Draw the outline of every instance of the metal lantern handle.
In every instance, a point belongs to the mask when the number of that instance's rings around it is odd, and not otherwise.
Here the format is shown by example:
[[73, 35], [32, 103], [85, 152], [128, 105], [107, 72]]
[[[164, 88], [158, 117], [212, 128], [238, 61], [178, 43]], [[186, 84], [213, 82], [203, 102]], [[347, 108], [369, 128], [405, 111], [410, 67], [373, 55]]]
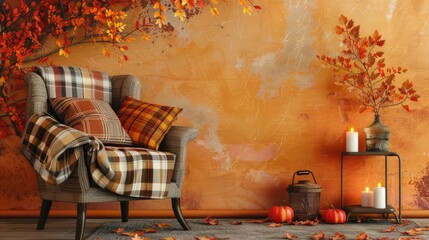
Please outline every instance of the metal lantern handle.
[[295, 175], [307, 175], [311, 174], [316, 185], [317, 183], [317, 182], [315, 178], [313, 173], [309, 170], [299, 170], [295, 172], [293, 176], [292, 183], [293, 186], [294, 182]]

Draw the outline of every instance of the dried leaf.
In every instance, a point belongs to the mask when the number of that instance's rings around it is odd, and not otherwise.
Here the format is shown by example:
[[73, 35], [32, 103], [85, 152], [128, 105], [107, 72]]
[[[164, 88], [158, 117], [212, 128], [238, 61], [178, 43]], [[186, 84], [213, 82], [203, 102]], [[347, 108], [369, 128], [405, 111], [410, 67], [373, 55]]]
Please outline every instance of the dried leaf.
[[209, 216], [204, 219], [204, 223], [210, 225], [219, 225], [219, 221], [214, 219], [210, 219], [212, 218]]
[[[201, 237], [194, 237], [195, 240], [221, 240], [221, 239], [214, 236], [210, 237], [208, 236], [205, 236]], [[226, 239], [228, 238], [224, 238], [222, 239]]]
[[112, 232], [116, 233], [120, 233], [124, 231], [124, 228], [118, 228], [112, 231]]
[[312, 236], [311, 234], [311, 239], [314, 240], [321, 240], [326, 238], [325, 233], [321, 231], [320, 231], [316, 233], [315, 232]]
[[124, 236], [128, 236], [132, 237], [137, 236], [143, 236], [143, 232], [141, 231], [135, 231], [131, 232], [120, 232], [120, 235]]
[[161, 238], [158, 240], [178, 240], [174, 237], [167, 237], [165, 238]]
[[297, 235], [286, 232], [285, 235], [285, 239], [291, 240], [295, 238], [299, 238], [298, 237]]
[[390, 227], [389, 227], [381, 231], [382, 232], [392, 232], [396, 230], [396, 226], [395, 225]]
[[169, 223], [156, 223], [155, 225], [159, 228], [168, 228], [173, 226]]
[[342, 240], [346, 239], [346, 237], [343, 233], [339, 232], [336, 232], [336, 233], [328, 239], [333, 240]]
[[294, 225], [305, 225], [312, 226], [316, 225], [321, 221], [317, 218], [314, 220], [299, 221], [295, 221], [291, 223]]
[[273, 223], [275, 222], [268, 224], [267, 227], [271, 227], [270, 228], [283, 226], [283, 224], [281, 223]]
[[357, 236], [356, 235], [355, 240], [368, 240], [370, 239], [369, 235], [363, 232], [361, 233]]
[[376, 238], [376, 240], [390, 240], [390, 238], [388, 237], [383, 237], [379, 238]]
[[141, 231], [143, 231], [145, 233], [156, 233], [159, 231], [152, 227], [148, 227], [150, 228], [141, 229]]
[[421, 234], [423, 234], [423, 232], [419, 230], [417, 229], [419, 228], [414, 228], [403, 232], [403, 234], [404, 234], [408, 235], [413, 236]]

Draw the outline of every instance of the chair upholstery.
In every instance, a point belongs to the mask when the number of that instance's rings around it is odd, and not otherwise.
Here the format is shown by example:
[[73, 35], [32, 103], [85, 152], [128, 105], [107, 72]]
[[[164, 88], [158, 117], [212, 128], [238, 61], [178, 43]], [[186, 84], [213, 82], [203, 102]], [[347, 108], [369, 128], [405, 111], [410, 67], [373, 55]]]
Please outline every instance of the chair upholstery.
[[[43, 229], [48, 216], [52, 201], [58, 201], [76, 203], [78, 209], [75, 239], [83, 239], [86, 213], [86, 203], [120, 201], [121, 205], [121, 215], [124, 222], [128, 220], [128, 201], [133, 200], [141, 200], [142, 198], [127, 197], [106, 191], [95, 185], [90, 176], [89, 170], [83, 158], [78, 164], [69, 178], [61, 184], [57, 185], [48, 184], [39, 176], [37, 176], [38, 185], [40, 196], [42, 200], [42, 206], [38, 223], [37, 229]], [[175, 167], [169, 189], [167, 198], [171, 198], [173, 211], [181, 226], [186, 230], [190, 229], [182, 215], [180, 205], [181, 188], [183, 183], [186, 155], [186, 149], [188, 142], [197, 137], [198, 129], [181, 126], [172, 126], [160, 145], [159, 151], [164, 151], [172, 153], [176, 155]], [[47, 112], [55, 116], [48, 104], [48, 100], [50, 96], [48, 88], [40, 73], [42, 68], [38, 68], [38, 72], [30, 72], [25, 75], [25, 80], [28, 88], [27, 111], [28, 117], [35, 113]], [[140, 90], [141, 86], [140, 82], [136, 77], [129, 75], [118, 75], [116, 76], [110, 76], [106, 79], [111, 87], [111, 106], [116, 113], [123, 99], [128, 95], [140, 100]], [[66, 95], [65, 97], [76, 97]]]

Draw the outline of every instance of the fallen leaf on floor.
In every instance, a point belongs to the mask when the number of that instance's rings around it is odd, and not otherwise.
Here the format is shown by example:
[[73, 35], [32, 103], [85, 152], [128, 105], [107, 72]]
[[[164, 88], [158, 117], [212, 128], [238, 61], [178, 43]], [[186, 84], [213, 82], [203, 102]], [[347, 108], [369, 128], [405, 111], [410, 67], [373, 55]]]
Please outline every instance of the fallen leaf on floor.
[[333, 240], [342, 240], [346, 239], [346, 237], [343, 233], [339, 232], [336, 232], [336, 233], [328, 239]]
[[228, 223], [231, 225], [242, 225], [242, 222], [240, 221], [229, 221]]
[[293, 238], [298, 238], [298, 236], [297, 235], [286, 232], [285, 235], [285, 237], [283, 238], [290, 240], [295, 239]]
[[283, 224], [281, 223], [273, 223], [275, 222], [268, 224], [267, 227], [271, 227], [270, 228], [283, 226]]
[[380, 238], [376, 238], [376, 240], [392, 240], [388, 237], [382, 237]]
[[384, 233], [391, 232], [392, 232], [396, 230], [396, 226], [393, 226], [389, 227], [381, 231], [382, 232], [386, 232]]
[[422, 238], [418, 237], [401, 237], [397, 240], [424, 240]]
[[168, 237], [164, 238], [160, 238], [159, 240], [178, 240], [176, 238], [172, 237]]
[[312, 236], [311, 234], [311, 239], [314, 240], [321, 240], [326, 238], [325, 233], [321, 231], [320, 231], [316, 233], [315, 232]]
[[124, 231], [124, 228], [118, 228], [112, 231], [112, 232], [116, 233], [120, 233]]
[[369, 235], [363, 232], [361, 233], [357, 236], [356, 235], [355, 240], [368, 240], [370, 239]]
[[149, 228], [141, 229], [141, 231], [143, 231], [145, 233], [156, 233], [159, 231], [157, 230], [156, 229], [152, 227], [147, 227]]
[[143, 236], [143, 232], [141, 231], [134, 231], [132, 232], [120, 232], [120, 235], [125, 236], [135, 237], [136, 236]]
[[201, 237], [194, 237], [195, 240], [226, 240], [230, 238], [218, 238], [214, 236], [210, 237], [208, 236], [205, 236]]
[[143, 237], [139, 237], [138, 233], [137, 235], [136, 233], [135, 236], [130, 239], [133, 240], [152, 240], [149, 238]]
[[208, 217], [207, 217], [204, 219], [204, 223], [210, 225], [219, 225], [219, 221], [211, 218], [209, 215]]
[[159, 228], [166, 228], [171, 227], [173, 226], [169, 223], [156, 223], [158, 224], [154, 224]]
[[298, 221], [296, 221], [292, 222], [293, 225], [305, 225], [312, 226], [317, 225], [320, 221], [320, 220], [316, 218], [315, 220]]
[[414, 228], [403, 232], [403, 234], [404, 234], [408, 235], [413, 236], [421, 234], [423, 234], [423, 232], [419, 230], [417, 229], [419, 228]]
[[256, 219], [246, 221], [249, 223], [257, 223], [261, 224], [269, 221], [271, 220], [268, 218], [264, 218], [266, 219]]

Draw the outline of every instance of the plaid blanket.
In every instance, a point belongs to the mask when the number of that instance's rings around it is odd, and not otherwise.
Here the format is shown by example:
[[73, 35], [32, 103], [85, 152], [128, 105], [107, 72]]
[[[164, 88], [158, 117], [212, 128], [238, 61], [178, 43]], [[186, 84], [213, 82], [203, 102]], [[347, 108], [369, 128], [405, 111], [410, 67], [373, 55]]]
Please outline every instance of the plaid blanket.
[[[169, 184], [173, 173], [175, 158], [174, 154], [140, 148], [122, 147], [106, 147], [97, 139], [85, 133], [62, 124], [46, 114], [35, 114], [28, 121], [22, 139], [22, 150], [23, 154], [45, 181], [51, 184], [61, 184], [70, 176], [79, 159], [90, 159], [87, 164], [90, 165], [91, 174], [94, 181], [101, 187], [121, 195], [146, 198], [161, 199], [167, 196]], [[89, 154], [97, 154], [92, 156]]]

